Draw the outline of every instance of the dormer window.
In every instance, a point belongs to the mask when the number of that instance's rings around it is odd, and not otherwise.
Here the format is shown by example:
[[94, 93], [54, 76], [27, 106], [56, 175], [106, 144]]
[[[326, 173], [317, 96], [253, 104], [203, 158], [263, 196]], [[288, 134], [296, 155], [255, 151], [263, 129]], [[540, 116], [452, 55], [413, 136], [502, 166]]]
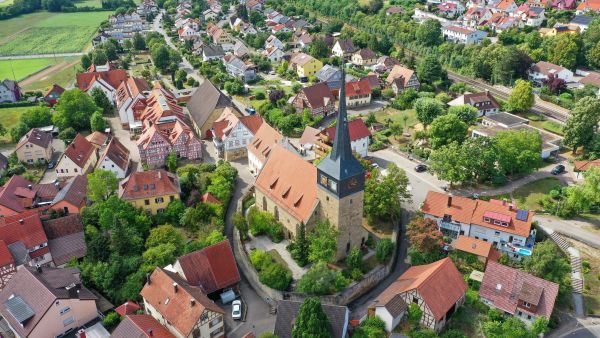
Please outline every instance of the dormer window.
[[333, 180], [329, 180], [329, 182], [328, 186], [332, 191], [336, 192], [337, 190], [337, 182], [336, 182]]

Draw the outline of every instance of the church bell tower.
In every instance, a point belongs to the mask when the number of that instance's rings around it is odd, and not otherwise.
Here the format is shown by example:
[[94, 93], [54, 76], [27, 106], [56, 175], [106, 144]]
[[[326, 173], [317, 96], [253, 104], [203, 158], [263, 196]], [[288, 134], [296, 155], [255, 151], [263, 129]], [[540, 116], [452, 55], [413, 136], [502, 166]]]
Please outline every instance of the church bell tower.
[[360, 247], [367, 239], [367, 232], [362, 225], [364, 197], [365, 171], [360, 163], [355, 157], [352, 152], [349, 134], [346, 106], [345, 79], [345, 72], [343, 64], [339, 100], [339, 109], [333, 145], [330, 155], [323, 159], [317, 167], [317, 196], [320, 202], [322, 216], [328, 219], [332, 225], [340, 232], [337, 241], [337, 248], [336, 259], [340, 260], [345, 257], [351, 248]]

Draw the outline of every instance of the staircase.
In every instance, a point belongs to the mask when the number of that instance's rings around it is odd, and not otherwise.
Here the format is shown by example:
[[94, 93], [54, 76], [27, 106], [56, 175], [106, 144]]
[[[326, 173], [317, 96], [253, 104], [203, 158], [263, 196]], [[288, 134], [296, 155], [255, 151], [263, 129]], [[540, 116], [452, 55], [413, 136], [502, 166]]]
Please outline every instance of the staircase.
[[570, 258], [572, 287], [573, 292], [577, 293], [582, 294], [584, 289], [584, 284], [582, 268], [582, 261], [578, 250], [574, 248], [567, 242], [563, 236], [556, 232], [551, 232], [550, 237]]

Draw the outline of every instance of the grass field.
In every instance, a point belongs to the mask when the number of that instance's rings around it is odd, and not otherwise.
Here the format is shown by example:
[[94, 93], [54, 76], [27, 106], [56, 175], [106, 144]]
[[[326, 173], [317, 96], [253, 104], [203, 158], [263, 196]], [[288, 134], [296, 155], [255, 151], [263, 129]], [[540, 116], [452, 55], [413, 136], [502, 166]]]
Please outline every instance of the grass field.
[[[15, 126], [20, 120], [21, 115], [26, 111], [33, 107], [16, 107], [12, 108], [0, 108], [0, 120], [2, 124], [7, 130]], [[10, 136], [8, 133], [0, 137], [0, 143], [11, 143]]]
[[408, 118], [406, 121], [406, 127], [410, 128], [414, 126], [419, 123], [416, 116], [416, 110], [412, 109], [401, 111], [390, 107], [386, 107], [385, 109], [375, 112], [376, 120], [381, 123], [386, 124], [389, 119], [392, 123], [399, 122], [404, 128], [404, 117], [407, 116]]
[[[19, 81], [23, 79], [29, 75], [34, 73], [46, 67], [54, 64], [58, 61], [59, 62], [63, 62], [63, 58], [56, 60], [52, 58], [41, 58], [39, 59], [32, 59], [10, 60], [0, 60], [0, 78], [5, 79], [7, 78]], [[14, 76], [12, 75], [14, 70]]]
[[[539, 201], [552, 190], [563, 185], [557, 178], [551, 177], [547, 177], [524, 185], [518, 188], [513, 191], [513, 197], [515, 200], [518, 208], [529, 210], [540, 210], [541, 208]], [[504, 198], [510, 200], [510, 197], [507, 193], [502, 195], [492, 197], [499, 200]]]
[[87, 7], [102, 8], [101, 0], [84, 0], [82, 1], [76, 2], [75, 5], [77, 7]]
[[0, 55], [48, 54], [55, 53], [80, 52], [88, 44], [102, 21], [107, 19], [111, 12], [98, 12], [58, 13], [38, 12], [3, 21], [0, 30]]
[[0, 8], [3, 7], [5, 7], [13, 4], [13, 0], [6, 0], [2, 1], [0, 0]]
[[69, 57], [64, 59], [60, 66], [54, 71], [27, 84], [22, 84], [22, 89], [26, 91], [32, 91], [36, 90], [45, 91], [51, 87], [55, 83], [63, 87], [67, 87], [75, 78], [79, 64], [78, 62], [73, 62], [79, 59], [79, 57]]

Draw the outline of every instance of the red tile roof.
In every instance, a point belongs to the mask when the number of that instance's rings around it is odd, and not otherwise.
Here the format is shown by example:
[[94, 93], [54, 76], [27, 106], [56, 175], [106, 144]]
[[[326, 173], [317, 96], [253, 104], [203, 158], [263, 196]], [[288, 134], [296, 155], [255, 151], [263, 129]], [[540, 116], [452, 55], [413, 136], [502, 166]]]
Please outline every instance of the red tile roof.
[[13, 256], [11, 254], [5, 241], [4, 240], [0, 240], [0, 267], [2, 267], [6, 266], [10, 264], [14, 264]]
[[407, 86], [411, 78], [414, 74], [414, 71], [410, 69], [403, 67], [400, 65], [395, 65], [390, 72], [386, 80], [387, 83], [390, 84], [396, 80], [401, 78], [403, 86]]
[[177, 274], [157, 267], [152, 274], [140, 293], [143, 298], [147, 302], [184, 337], [189, 336], [196, 325], [201, 319], [206, 310], [222, 315], [224, 311], [205, 295], [200, 288], [192, 286]]
[[577, 10], [585, 10], [596, 11], [600, 11], [600, 0], [584, 0], [584, 1], [580, 3], [577, 7]]
[[51, 205], [54, 205], [62, 201], [68, 202], [70, 204], [78, 208], [85, 206], [87, 191], [87, 177], [83, 175], [76, 175], [70, 179], [66, 185], [61, 189], [53, 200]]
[[263, 119], [260, 115], [238, 116], [237, 112], [234, 112], [231, 108], [227, 107], [223, 111], [219, 118], [214, 122], [212, 128], [214, 131], [213, 135], [222, 140], [226, 136], [236, 127], [238, 123], [242, 123], [250, 132], [250, 133], [254, 135], [263, 123]]
[[346, 95], [350, 98], [354, 96], [364, 95], [368, 95], [371, 94], [371, 87], [370, 82], [368, 79], [364, 78], [358, 81], [350, 82], [346, 82]]
[[102, 132], [94, 131], [94, 132], [87, 136], [86, 135], [86, 139], [94, 145], [98, 147], [104, 146], [108, 140], [108, 135]]
[[209, 192], [206, 192], [201, 198], [201, 202], [204, 203], [221, 204], [222, 202]]
[[42, 201], [52, 201], [58, 193], [58, 190], [54, 184], [35, 184], [17, 175], [13, 175], [0, 189], [0, 204], [6, 208], [11, 210], [16, 213], [24, 211], [28, 208], [34, 207], [35, 198], [36, 196]]
[[600, 159], [595, 159], [597, 160], [589, 161], [575, 161], [574, 164], [574, 169], [577, 171], [586, 171], [593, 167], [595, 167], [600, 168]]
[[0, 218], [0, 240], [2, 240], [8, 245], [21, 240], [27, 249], [30, 249], [44, 243], [49, 242], [44, 231], [38, 210], [29, 210], [16, 215]]
[[287, 212], [297, 219], [306, 223], [310, 218], [318, 203], [316, 181], [317, 183], [317, 172], [316, 167], [306, 161], [296, 154], [280, 145], [276, 144], [271, 152], [270, 156], [261, 171], [256, 180], [255, 187], [273, 201], [280, 207], [285, 208]]
[[98, 162], [101, 163], [103, 162], [105, 158], [109, 158], [116, 165], [121, 169], [126, 170], [128, 166], [129, 162], [129, 157], [130, 151], [120, 142], [119, 142], [117, 138], [113, 137], [103, 153], [101, 157]]
[[156, 169], [154, 170], [139, 172], [134, 172], [120, 182], [119, 193], [120, 198], [127, 200], [169, 195], [179, 194], [180, 192], [179, 182], [177, 176], [162, 169]]
[[393, 300], [396, 295], [413, 290], [417, 290], [419, 294], [431, 311], [436, 320], [440, 320], [447, 312], [465, 293], [468, 286], [450, 258], [445, 258], [436, 262], [430, 264], [411, 267], [378, 296], [375, 302], [376, 306], [385, 306], [385, 304]]
[[[366, 125], [362, 119], [356, 119], [348, 123], [350, 139], [351, 142], [362, 139], [366, 137], [370, 137], [371, 133]], [[327, 136], [329, 142], [333, 142], [335, 138], [335, 125], [322, 131], [323, 135]]]
[[127, 301], [116, 308], [115, 309], [115, 313], [116, 311], [119, 315], [124, 316], [134, 314], [139, 310], [142, 308], [136, 302], [131, 300], [127, 300]]
[[473, 254], [479, 256], [488, 258], [492, 249], [492, 244], [488, 242], [482, 240], [460, 235], [457, 240], [453, 243], [454, 249]]
[[169, 332], [169, 330], [164, 327], [153, 317], [149, 315], [128, 315], [121, 322], [112, 333], [110, 337], [113, 338], [175, 338], [175, 336]]
[[128, 77], [127, 72], [121, 69], [112, 70], [99, 72], [93, 72], [81, 73], [76, 75], [76, 79], [78, 88], [83, 91], [88, 91], [93, 83], [99, 80], [104, 81], [116, 90], [120, 85], [121, 83], [126, 81]]
[[256, 158], [264, 164], [265, 160], [267, 159], [274, 145], [280, 142], [284, 138], [281, 134], [273, 128], [267, 123], [263, 123], [259, 128], [255, 134], [253, 138], [247, 146], [248, 152], [253, 154]]
[[180, 257], [177, 261], [181, 267], [184, 276], [190, 285], [197, 286], [201, 288], [208, 294], [233, 285], [240, 281], [240, 276], [229, 241], [226, 240], [216, 244]]
[[524, 272], [498, 263], [493, 261], [489, 261], [487, 266], [479, 292], [480, 297], [484, 298], [491, 301], [493, 305], [503, 311], [513, 314], [517, 311], [517, 305], [519, 298], [524, 297], [523, 290], [527, 293], [535, 288], [542, 292], [537, 302], [537, 309], [536, 313], [532, 313], [522, 307], [518, 309], [524, 312], [543, 316], [549, 319], [552, 313], [559, 289], [559, 285]]
[[78, 134], [75, 138], [67, 147], [64, 153], [64, 157], [65, 156], [75, 163], [78, 167], [83, 169], [85, 165], [89, 159], [93, 155], [96, 150], [93, 144], [80, 134]]

